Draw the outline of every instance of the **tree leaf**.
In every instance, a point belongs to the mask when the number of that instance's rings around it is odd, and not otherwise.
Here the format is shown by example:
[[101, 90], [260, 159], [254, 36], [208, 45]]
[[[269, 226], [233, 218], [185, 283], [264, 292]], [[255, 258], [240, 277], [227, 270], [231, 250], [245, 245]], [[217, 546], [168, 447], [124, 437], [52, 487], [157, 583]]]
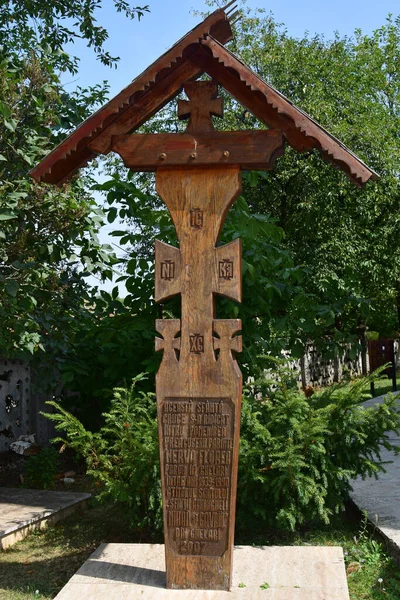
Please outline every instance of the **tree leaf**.
[[5, 287], [6, 293], [13, 297], [16, 297], [19, 287], [19, 283], [15, 280], [10, 280], [6, 283]]

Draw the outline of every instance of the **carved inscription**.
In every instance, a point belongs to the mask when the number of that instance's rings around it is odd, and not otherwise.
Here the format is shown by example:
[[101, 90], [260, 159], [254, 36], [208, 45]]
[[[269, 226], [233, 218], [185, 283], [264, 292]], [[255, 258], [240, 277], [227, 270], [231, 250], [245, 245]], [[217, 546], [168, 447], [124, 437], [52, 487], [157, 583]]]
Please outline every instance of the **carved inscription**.
[[175, 278], [175, 265], [174, 261], [170, 260], [166, 260], [163, 262], [161, 262], [160, 267], [160, 275], [161, 279], [169, 281]]
[[203, 211], [198, 208], [195, 208], [190, 210], [190, 226], [193, 228], [197, 229], [201, 229], [203, 226]]
[[219, 261], [219, 278], [230, 281], [229, 280], [233, 279], [234, 276], [233, 271], [233, 261], [229, 259], [224, 259], [221, 261]]
[[199, 354], [204, 352], [204, 336], [199, 334], [192, 334], [194, 335], [190, 335], [190, 352], [192, 353]]
[[180, 555], [220, 556], [227, 550], [231, 483], [232, 458], [234, 443], [234, 403], [229, 399], [209, 399], [167, 398], [162, 406], [163, 460], [166, 509], [166, 526], [169, 548]]

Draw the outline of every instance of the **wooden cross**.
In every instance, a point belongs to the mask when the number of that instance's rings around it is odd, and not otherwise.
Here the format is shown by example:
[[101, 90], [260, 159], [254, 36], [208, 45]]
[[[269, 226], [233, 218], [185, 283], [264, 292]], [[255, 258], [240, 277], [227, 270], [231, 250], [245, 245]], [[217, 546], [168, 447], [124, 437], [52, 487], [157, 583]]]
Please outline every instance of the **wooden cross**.
[[163, 350], [163, 357], [156, 379], [163, 500], [167, 587], [178, 589], [230, 589], [231, 579], [241, 400], [241, 374], [234, 355], [241, 350], [240, 319], [218, 319], [215, 310], [215, 293], [241, 301], [241, 245], [238, 239], [226, 245], [216, 246], [227, 211], [241, 191], [240, 166], [210, 166], [206, 168], [158, 168], [156, 176], [157, 191], [167, 206], [173, 219], [179, 241], [179, 249], [156, 241], [155, 301], [163, 302], [177, 293], [181, 294], [181, 319], [157, 319], [156, 328], [163, 338], [156, 338], [156, 350]]
[[189, 118], [189, 122], [186, 131], [189, 132], [214, 131], [214, 127], [211, 119], [211, 115], [223, 117], [223, 109], [222, 98], [217, 98], [218, 90], [218, 85], [213, 81], [195, 81], [185, 83], [184, 90], [191, 101], [181, 100], [178, 103], [178, 119], [185, 120]]
[[115, 136], [112, 147], [123, 157], [125, 165], [135, 170], [155, 170], [157, 191], [171, 213], [179, 242], [179, 249], [157, 240], [155, 248], [155, 301], [163, 302], [179, 293], [181, 297], [181, 319], [157, 319], [156, 349], [164, 353], [156, 379], [163, 503], [167, 588], [229, 590], [231, 583], [238, 460], [242, 378], [235, 356], [242, 349], [240, 319], [217, 319], [215, 298], [217, 294], [241, 302], [241, 242], [237, 239], [227, 245], [216, 245], [229, 208], [241, 192], [241, 168], [270, 168], [285, 147], [281, 131], [267, 130], [230, 132], [214, 130], [211, 115], [222, 116], [222, 99], [217, 97], [217, 84], [212, 81], [189, 82], [183, 86], [190, 100], [181, 100], [178, 105], [178, 117], [189, 120], [186, 132], [176, 134], [142, 134]]

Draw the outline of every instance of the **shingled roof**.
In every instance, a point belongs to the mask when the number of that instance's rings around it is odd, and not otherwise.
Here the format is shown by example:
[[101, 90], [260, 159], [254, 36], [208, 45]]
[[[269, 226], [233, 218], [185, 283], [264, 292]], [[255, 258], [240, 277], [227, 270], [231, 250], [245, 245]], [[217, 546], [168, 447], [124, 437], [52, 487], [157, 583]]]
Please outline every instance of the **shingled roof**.
[[208, 74], [230, 93], [235, 99], [269, 127], [281, 129], [289, 145], [301, 153], [316, 148], [323, 158], [344, 171], [351, 180], [361, 187], [370, 179], [376, 179], [378, 175], [343, 144], [282, 94], [260, 78], [223, 46], [233, 38], [229, 20], [224, 10], [218, 9], [185, 36], [116, 96], [85, 121], [38, 164], [30, 173], [35, 180], [60, 185], [98, 154], [107, 154], [112, 148], [112, 136], [133, 132], [177, 95], [186, 81], [196, 79], [203, 73]]

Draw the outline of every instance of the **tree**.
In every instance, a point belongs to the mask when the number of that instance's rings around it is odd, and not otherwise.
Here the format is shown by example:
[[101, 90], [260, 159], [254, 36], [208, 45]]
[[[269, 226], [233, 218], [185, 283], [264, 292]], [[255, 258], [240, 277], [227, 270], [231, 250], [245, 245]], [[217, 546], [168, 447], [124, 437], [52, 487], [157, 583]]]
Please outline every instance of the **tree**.
[[[119, 57], [113, 57], [105, 50], [104, 46], [109, 36], [106, 28], [97, 24], [96, 14], [103, 6], [103, 0], [70, 0], [66, 3], [62, 0], [53, 0], [49, 2], [42, 0], [9, 0], [3, 3], [0, 13], [0, 30], [2, 34], [2, 43], [5, 53], [29, 54], [33, 48], [42, 47], [47, 47], [53, 55], [57, 56], [57, 68], [63, 72], [68, 71], [72, 73], [77, 73], [79, 61], [77, 57], [65, 52], [65, 45], [78, 39], [84, 39], [93, 50], [102, 63], [109, 66], [116, 66]], [[144, 13], [149, 10], [147, 5], [142, 7], [133, 7], [127, 0], [112, 0], [115, 10], [124, 14], [128, 18], [132, 19], [136, 17], [140, 20]]]
[[[319, 36], [294, 39], [271, 17], [259, 10], [254, 14], [246, 13], [238, 23], [233, 49], [260, 75], [279, 89], [341, 139], [381, 175], [381, 179], [360, 191], [316, 154], [300, 155], [288, 148], [271, 173], [252, 172], [245, 175], [243, 196], [229, 214], [221, 239], [226, 242], [241, 235], [244, 243], [244, 303], [240, 306], [228, 300], [218, 300], [217, 317], [242, 317], [245, 346], [241, 365], [246, 375], [256, 369], [259, 353], [270, 351], [277, 356], [282, 348], [300, 356], [308, 340], [314, 340], [326, 352], [338, 352], [343, 342], [357, 340], [360, 322], [386, 333], [396, 330], [400, 272], [400, 264], [392, 249], [398, 242], [398, 98], [399, 20], [391, 20], [369, 37], [356, 30], [354, 38], [336, 36], [331, 42]], [[126, 249], [123, 278], [129, 291], [123, 302], [118, 299], [118, 289], [91, 301], [94, 310], [78, 322], [72, 318], [75, 348], [70, 348], [64, 370], [65, 381], [94, 397], [105, 397], [107, 390], [145, 369], [155, 371], [159, 360], [153, 356], [151, 324], [160, 312], [153, 300], [153, 243], [155, 236], [169, 243], [176, 243], [175, 233], [168, 214], [155, 194], [154, 183], [148, 175], [129, 175], [118, 161], [109, 165], [110, 180], [97, 188], [106, 192], [108, 221], [113, 223], [118, 216], [129, 224], [113, 232], [120, 246]], [[257, 121], [226, 94], [225, 129], [258, 127]], [[145, 126], [145, 132], [176, 129], [175, 106], [170, 105]], [[117, 352], [118, 344], [127, 344], [133, 339], [140, 359], [134, 363], [126, 352]], [[179, 301], [172, 301], [160, 308], [165, 316], [179, 316]], [[99, 372], [107, 374], [102, 393], [98, 386]], [[97, 269], [101, 263], [93, 254], [88, 267]], [[81, 355], [87, 361], [82, 373]], [[85, 93], [94, 99], [97, 91]], [[76, 110], [70, 110], [71, 123]]]
[[[73, 73], [78, 69], [78, 59], [64, 52], [65, 45], [77, 37], [85, 39], [105, 65], [116, 65], [117, 60], [103, 48], [108, 36], [106, 29], [96, 24], [95, 13], [101, 6], [101, 0], [46, 3], [25, 0], [4, 3], [0, 11], [0, 221], [0, 317], [1, 321], [0, 338], [1, 353], [6, 356], [25, 356], [45, 347], [63, 353], [68, 339], [77, 326], [77, 318], [92, 318], [84, 304], [91, 302], [91, 294], [84, 278], [89, 273], [95, 273], [104, 278], [110, 277], [114, 259], [108, 249], [100, 246], [97, 236], [103, 217], [88, 189], [92, 183], [89, 175], [77, 177], [61, 189], [34, 183], [27, 172], [73, 128], [91, 113], [97, 105], [105, 103], [108, 87], [104, 84], [68, 93], [61, 86], [59, 74], [66, 71]], [[129, 17], [140, 17], [147, 8], [132, 7], [124, 0], [114, 0], [115, 9]]]
[[[364, 321], [372, 328], [384, 334], [393, 334], [400, 329], [399, 291], [400, 261], [396, 248], [399, 244], [399, 175], [400, 78], [398, 66], [400, 57], [400, 18], [388, 17], [387, 23], [369, 36], [357, 30], [352, 38], [336, 36], [330, 42], [320, 35], [295, 39], [269, 15], [259, 11], [254, 15], [243, 14], [237, 26], [233, 49], [259, 74], [317, 120], [356, 153], [381, 176], [379, 180], [358, 191], [341, 173], [336, 172], [317, 155], [311, 156], [298, 155], [289, 150], [277, 163], [277, 169], [267, 178], [260, 178], [254, 187], [244, 190], [251, 209], [272, 215], [285, 232], [284, 245], [292, 253], [295, 264], [306, 266], [309, 274], [304, 283], [304, 291], [311, 302], [309, 307], [315, 314], [316, 329], [307, 332], [308, 323], [304, 318], [304, 303], [294, 304], [278, 327], [284, 331], [291, 322], [301, 339], [318, 334], [328, 343], [355, 336], [358, 324]], [[256, 122], [252, 116], [233, 105], [230, 112], [230, 123], [251, 126]]]
[[[243, 199], [232, 209], [223, 233], [224, 242], [242, 235], [244, 251], [244, 301], [241, 307], [223, 300], [219, 305], [219, 316], [242, 317], [246, 351], [242, 362], [250, 371], [258, 353], [268, 350], [276, 354], [283, 348], [300, 357], [308, 340], [316, 342], [325, 353], [339, 352], [344, 342], [357, 342], [359, 325], [364, 323], [385, 333], [396, 330], [396, 299], [400, 269], [400, 259], [393, 257], [392, 247], [399, 241], [398, 213], [398, 76], [395, 68], [399, 52], [399, 20], [392, 21], [369, 37], [356, 30], [355, 38], [340, 37], [328, 42], [322, 37], [294, 39], [270, 16], [259, 10], [255, 15], [246, 12], [238, 22], [232, 49], [260, 75], [284, 93], [341, 139], [381, 175], [381, 179], [360, 190], [316, 154], [300, 155], [288, 148], [271, 173], [251, 172], [245, 176]], [[136, 314], [147, 308], [152, 294], [152, 242], [155, 236], [171, 243], [176, 243], [172, 225], [166, 212], [155, 195], [153, 182], [146, 176], [128, 176], [118, 166], [113, 178], [102, 187], [108, 191], [110, 223], [119, 215], [130, 220], [130, 230], [114, 231], [121, 245], [127, 249], [125, 278], [129, 294], [124, 303]], [[228, 129], [245, 129], [259, 126], [255, 118], [225, 94], [225, 119], [214, 125]], [[174, 105], [170, 105], [145, 127], [146, 132], [175, 129]], [[180, 309], [172, 303], [167, 309], [177, 317]]]

